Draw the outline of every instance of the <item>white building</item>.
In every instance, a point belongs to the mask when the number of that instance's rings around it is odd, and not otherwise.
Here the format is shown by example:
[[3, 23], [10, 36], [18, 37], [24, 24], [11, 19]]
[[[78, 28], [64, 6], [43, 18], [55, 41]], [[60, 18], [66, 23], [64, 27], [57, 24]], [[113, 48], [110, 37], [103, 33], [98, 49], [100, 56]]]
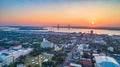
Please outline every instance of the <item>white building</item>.
[[26, 48], [28, 49], [24, 49], [14, 50], [10, 49], [5, 51], [0, 51], [0, 62], [1, 60], [3, 64], [7, 64], [8, 65], [13, 62], [18, 58], [23, 55], [29, 54], [33, 49], [31, 48]]
[[4, 64], [0, 62], [0, 67], [2, 67]]
[[0, 60], [1, 60], [3, 64], [7, 64], [8, 65], [13, 62], [13, 58], [14, 60], [13, 56], [9, 55], [5, 53], [4, 52], [1, 56], [0, 54]]
[[34, 50], [32, 48], [28, 48], [26, 49], [22, 49], [21, 52], [22, 52], [21, 55], [26, 55], [30, 53], [30, 52]]
[[79, 48], [77, 49], [81, 51], [83, 50], [86, 51], [90, 51], [89, 46], [89, 44], [81, 44], [76, 46]]
[[81, 45], [77, 45], [77, 47], [79, 50], [83, 50], [84, 47], [83, 44], [79, 44]]
[[63, 46], [61, 45], [55, 45], [54, 48], [55, 52], [56, 51], [62, 50]]
[[113, 52], [114, 50], [114, 48], [112, 47], [108, 47], [108, 49], [106, 50]]
[[91, 42], [94, 43], [101, 44], [102, 45], [106, 45], [107, 43], [101, 38], [96, 38]]
[[53, 47], [53, 43], [50, 42], [44, 38], [41, 44], [41, 48], [52, 48]]
[[95, 59], [95, 63], [96, 61], [95, 66], [96, 67], [120, 67], [120, 66], [117, 61], [113, 58], [108, 56], [104, 56], [94, 55]]
[[70, 66], [73, 67], [82, 67], [82, 65], [73, 63], [70, 63]]
[[81, 66], [83, 65], [74, 63], [70, 63], [66, 66], [63, 67], [83, 67]]
[[18, 64], [17, 67], [27, 67], [23, 64]]

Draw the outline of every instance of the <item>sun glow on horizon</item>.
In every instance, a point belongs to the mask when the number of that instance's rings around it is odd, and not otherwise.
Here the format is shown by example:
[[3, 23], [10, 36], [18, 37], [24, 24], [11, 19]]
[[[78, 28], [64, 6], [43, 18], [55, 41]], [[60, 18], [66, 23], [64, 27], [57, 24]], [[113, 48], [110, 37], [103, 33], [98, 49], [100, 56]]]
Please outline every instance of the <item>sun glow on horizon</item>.
[[90, 27], [95, 27], [96, 26], [94, 21], [91, 21], [90, 23]]
[[96, 22], [92, 21], [91, 24], [94, 25], [95, 23]]

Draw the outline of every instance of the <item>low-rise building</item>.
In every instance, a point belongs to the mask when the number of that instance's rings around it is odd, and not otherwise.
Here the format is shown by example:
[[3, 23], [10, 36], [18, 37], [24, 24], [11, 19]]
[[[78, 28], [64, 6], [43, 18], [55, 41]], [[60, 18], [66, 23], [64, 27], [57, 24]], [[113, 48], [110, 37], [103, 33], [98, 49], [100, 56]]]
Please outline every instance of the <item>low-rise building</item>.
[[67, 62], [65, 66], [63, 67], [82, 67], [82, 65], [80, 64], [73, 63]]
[[107, 43], [101, 38], [97, 38], [93, 39], [92, 43], [101, 44], [102, 45], [106, 45]]
[[1, 61], [0, 63], [0, 67], [2, 67], [4, 65]]
[[22, 47], [22, 45], [16, 45], [11, 47], [13, 49], [21, 49]]
[[108, 49], [106, 50], [113, 52], [114, 50], [114, 48], [112, 47], [108, 47]]
[[23, 64], [18, 64], [17, 67], [27, 67]]
[[81, 60], [83, 67], [92, 67], [93, 66], [92, 63], [91, 59], [82, 58], [79, 60]]
[[55, 52], [56, 51], [62, 50], [63, 46], [62, 44], [58, 44], [60, 45], [55, 45], [54, 48]]

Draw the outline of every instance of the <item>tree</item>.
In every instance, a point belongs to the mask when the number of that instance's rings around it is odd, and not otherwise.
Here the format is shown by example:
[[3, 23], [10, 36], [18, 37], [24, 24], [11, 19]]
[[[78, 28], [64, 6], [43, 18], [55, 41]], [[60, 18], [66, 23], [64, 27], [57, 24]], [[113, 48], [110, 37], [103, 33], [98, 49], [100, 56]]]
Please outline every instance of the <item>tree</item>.
[[89, 58], [89, 54], [88, 53], [84, 53], [83, 57], [85, 58]]
[[31, 67], [31, 65], [27, 66], [30, 67]]
[[56, 67], [55, 63], [51, 61], [47, 61], [49, 62], [44, 62], [42, 63], [42, 67], [48, 67], [49, 66]]
[[39, 44], [36, 44], [34, 47], [33, 51], [29, 54], [32, 56], [39, 56], [37, 55], [41, 54], [42, 50], [43, 49], [41, 49]]
[[20, 64], [24, 64], [24, 62], [26, 58], [26, 56], [21, 56], [17, 59], [16, 63]]
[[41, 67], [39, 65], [35, 65], [34, 67]]
[[60, 64], [63, 63], [63, 62], [65, 58], [66, 57], [62, 56], [58, 58]]
[[97, 52], [100, 53], [102, 52], [101, 49], [98, 49]]
[[80, 64], [81, 64], [83, 63], [79, 60], [75, 63]]
[[16, 67], [16, 64], [12, 63], [8, 66], [11, 67]]

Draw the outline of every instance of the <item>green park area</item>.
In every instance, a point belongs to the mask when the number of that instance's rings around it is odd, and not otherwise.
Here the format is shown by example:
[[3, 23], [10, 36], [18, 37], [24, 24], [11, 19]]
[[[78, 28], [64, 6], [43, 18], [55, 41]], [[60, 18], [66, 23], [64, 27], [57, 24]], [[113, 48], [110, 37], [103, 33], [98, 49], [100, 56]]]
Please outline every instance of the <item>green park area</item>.
[[46, 60], [51, 61], [52, 57], [48, 55], [39, 55], [41, 56], [31, 57], [27, 59], [26, 58], [25, 65], [25, 66], [30, 67], [28, 66], [35, 67], [39, 67], [40, 63], [41, 60], [41, 63]]

